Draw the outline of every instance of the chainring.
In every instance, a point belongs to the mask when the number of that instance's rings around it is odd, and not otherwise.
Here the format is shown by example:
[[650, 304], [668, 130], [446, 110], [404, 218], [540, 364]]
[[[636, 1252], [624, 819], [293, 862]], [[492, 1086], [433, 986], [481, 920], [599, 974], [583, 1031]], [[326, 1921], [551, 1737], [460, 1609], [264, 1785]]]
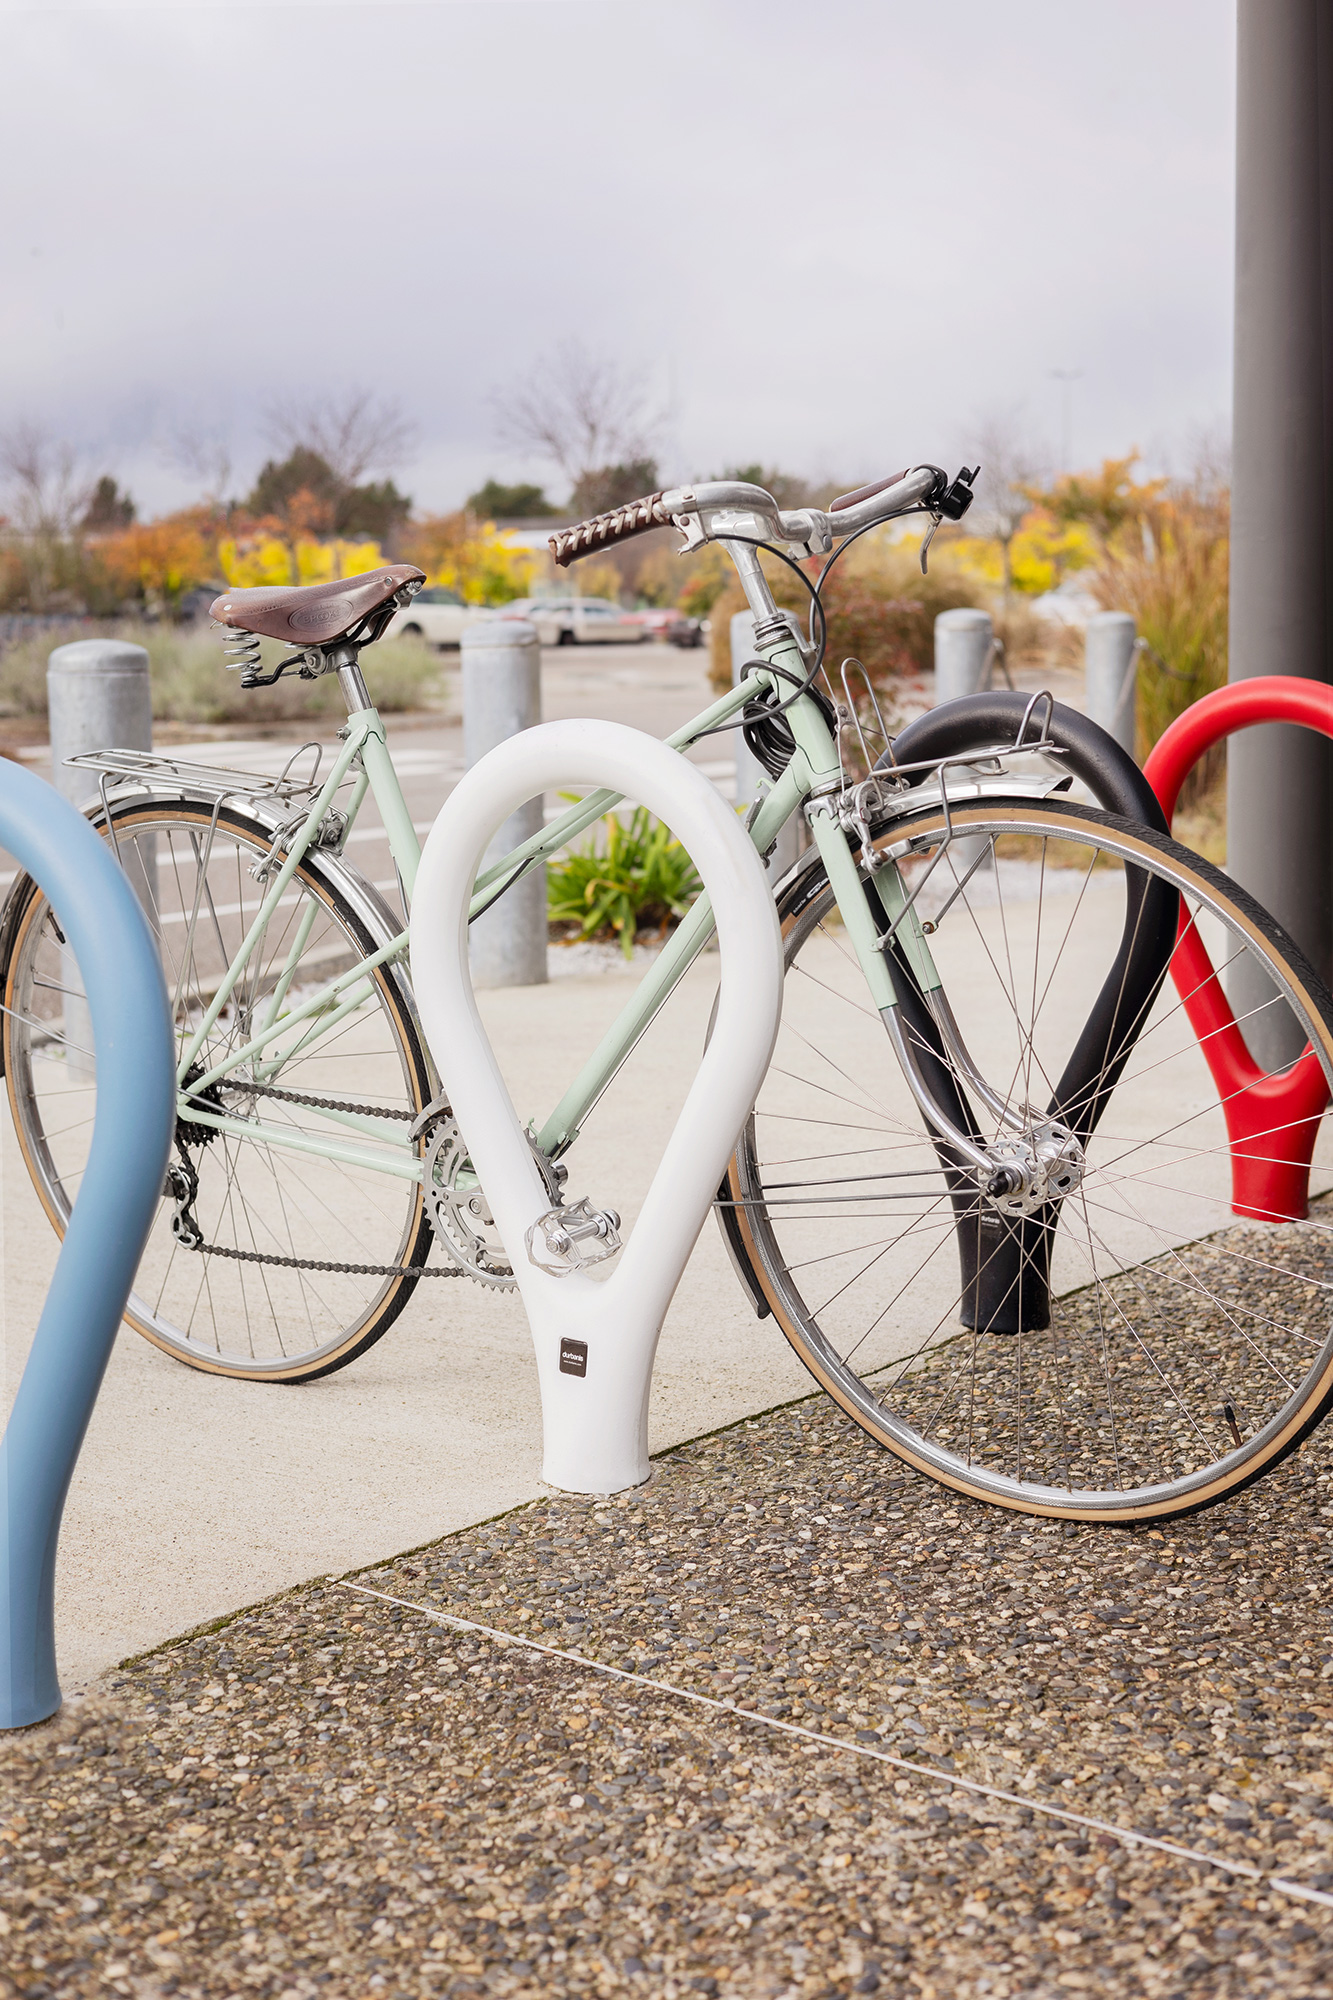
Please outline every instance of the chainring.
[[512, 1266], [477, 1178], [455, 1119], [446, 1113], [430, 1127], [423, 1141], [423, 1190], [425, 1205], [434, 1230], [447, 1254], [476, 1282], [492, 1288], [514, 1288], [515, 1282]]

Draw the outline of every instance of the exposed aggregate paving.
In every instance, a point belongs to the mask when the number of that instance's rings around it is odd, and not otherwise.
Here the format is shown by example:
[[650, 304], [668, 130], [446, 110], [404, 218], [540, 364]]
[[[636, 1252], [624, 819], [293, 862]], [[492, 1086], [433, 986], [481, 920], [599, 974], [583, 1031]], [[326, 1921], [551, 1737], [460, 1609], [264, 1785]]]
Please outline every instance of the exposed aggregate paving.
[[[0, 1995], [10, 1996], [271, 1996], [271, 2000], [420, 1995], [962, 1995], [1333, 1996], [1333, 1909], [954, 1790], [575, 1667], [449, 1630], [324, 1579], [135, 1664], [57, 1720], [0, 1748]], [[1070, 1528], [984, 1510], [904, 1473], [826, 1402], [816, 1400], [671, 1453], [642, 1492], [603, 1504], [556, 1496], [361, 1575], [364, 1584], [807, 1724], [1333, 1890], [1333, 1633], [1326, 1599], [1333, 1556], [1333, 1433], [1239, 1499], [1163, 1531]]]

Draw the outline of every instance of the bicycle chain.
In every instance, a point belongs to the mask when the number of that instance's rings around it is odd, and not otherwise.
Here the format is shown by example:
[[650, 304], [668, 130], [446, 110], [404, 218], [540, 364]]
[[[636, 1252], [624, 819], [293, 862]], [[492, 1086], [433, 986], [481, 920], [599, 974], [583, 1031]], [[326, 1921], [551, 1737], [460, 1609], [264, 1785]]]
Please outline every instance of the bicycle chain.
[[[460, 1278], [466, 1274], [459, 1268], [410, 1266], [380, 1266], [307, 1259], [233, 1248], [204, 1242], [201, 1232], [191, 1237], [178, 1225], [193, 1223], [196, 1233], [199, 1226], [190, 1212], [197, 1194], [197, 1176], [182, 1145], [177, 1141], [190, 1183], [187, 1198], [182, 1202], [177, 1194], [178, 1209], [173, 1221], [173, 1233], [181, 1246], [200, 1254], [275, 1267], [317, 1271], [339, 1275]], [[315, 1108], [347, 1111], [354, 1114], [412, 1122], [420, 1115], [415, 1112], [348, 1103], [344, 1100], [321, 1098], [271, 1085], [258, 1085], [228, 1076], [223, 1087], [254, 1096], [273, 1096], [283, 1101]]]
[[291, 1091], [277, 1086], [249, 1083], [231, 1075], [218, 1080], [218, 1087], [229, 1090], [236, 1090], [252, 1096], [272, 1096], [283, 1101], [305, 1106], [412, 1123], [420, 1114], [410, 1110], [400, 1110], [377, 1106], [349, 1103], [342, 1099], [329, 1099]]
[[443, 1267], [359, 1265], [306, 1259], [236, 1249], [207, 1243], [201, 1240], [192, 1243], [178, 1237], [183, 1246], [199, 1253], [227, 1259], [302, 1270], [309, 1270], [345, 1275], [460, 1278], [466, 1275], [460, 1269]]

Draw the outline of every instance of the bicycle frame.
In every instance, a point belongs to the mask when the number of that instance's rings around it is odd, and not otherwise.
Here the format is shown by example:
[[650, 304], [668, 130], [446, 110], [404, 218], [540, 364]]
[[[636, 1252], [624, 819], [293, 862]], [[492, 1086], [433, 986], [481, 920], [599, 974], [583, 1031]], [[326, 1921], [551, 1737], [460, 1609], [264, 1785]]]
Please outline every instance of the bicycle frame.
[[[308, 924], [300, 924], [261, 1020], [249, 1038], [205, 1071], [189, 1075], [306, 854], [312, 849], [343, 785], [353, 781], [341, 839], [350, 831], [368, 791], [376, 802], [409, 908], [421, 852], [378, 714], [357, 668], [339, 673], [352, 710], [332, 769], [299, 824], [274, 844], [284, 856], [244, 940], [179, 1057], [180, 1117], [242, 1138], [419, 1181], [422, 1169], [413, 1139], [396, 1126], [355, 1111], [310, 1107], [331, 1129], [327, 1137], [216, 1113], [197, 1103], [199, 1093], [244, 1067], [255, 1081], [275, 1077], [288, 1061], [345, 1020], [371, 996], [374, 970], [405, 955], [410, 939], [405, 931], [289, 1009], [284, 1004], [304, 946]], [[815, 700], [801, 695], [785, 712], [798, 748], [752, 817], [748, 833], [761, 853], [767, 851], [788, 819], [803, 808], [877, 1011], [896, 1009], [881, 937], [839, 814], [845, 780], [836, 743]], [[713, 934], [712, 908], [702, 895], [665, 945], [634, 993], [536, 1135], [536, 1145], [551, 1159], [569, 1150], [586, 1118]], [[681, 752], [770, 688], [781, 696], [808, 671], [792, 629], [782, 622], [740, 684], [665, 740]], [[480, 914], [526, 865], [545, 861], [621, 802], [619, 794], [598, 789], [477, 877], [471, 910]], [[896, 924], [924, 988], [939, 987], [925, 938], [894, 863], [872, 875], [888, 921]], [[728, 544], [757, 617], [773, 625], [777, 614], [758, 560], [747, 544]]]

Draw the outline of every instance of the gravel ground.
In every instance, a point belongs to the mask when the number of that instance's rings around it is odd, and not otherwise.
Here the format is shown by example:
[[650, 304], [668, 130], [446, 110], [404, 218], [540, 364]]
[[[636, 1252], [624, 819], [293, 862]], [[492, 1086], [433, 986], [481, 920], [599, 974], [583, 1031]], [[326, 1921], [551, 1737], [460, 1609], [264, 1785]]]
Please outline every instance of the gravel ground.
[[371, 1571], [359, 1583], [966, 1776], [1256, 1866], [1253, 1880], [1142, 1848], [632, 1684], [474, 1636], [323, 1579], [121, 1670], [106, 1688], [0, 1750], [7, 1823], [0, 1835], [0, 1992], [7, 1996], [388, 1996], [504, 1994], [966, 1995], [1333, 1996], [1333, 1908], [1275, 1890], [1267, 1874], [1333, 1891], [1333, 1639], [1327, 1607], [1333, 1431], [1244, 1497], [1164, 1531], [1074, 1528], [987, 1512], [906, 1474], [820, 1400], [748, 1423], [665, 1456], [642, 1492], [604, 1504], [556, 1496]]
[[[1232, 1447], [1217, 1387], [1223, 1382], [1234, 1422], [1247, 1440], [1264, 1429], [1308, 1367], [1313, 1346], [1322, 1343], [1328, 1318], [1329, 1210], [1324, 1223], [1297, 1230], [1241, 1223], [1062, 1297], [1054, 1330], [991, 1341], [963, 1332], [935, 1343], [909, 1371], [890, 1367], [876, 1382], [887, 1408], [941, 1444], [1000, 1475], [1010, 1474], [1020, 1459], [1028, 1480], [1108, 1488], [1180, 1478], [1222, 1458]], [[1135, 1333], [1116, 1342], [1116, 1368], [1107, 1369], [1106, 1325]], [[1177, 1393], [1162, 1395], [1164, 1375]]]

